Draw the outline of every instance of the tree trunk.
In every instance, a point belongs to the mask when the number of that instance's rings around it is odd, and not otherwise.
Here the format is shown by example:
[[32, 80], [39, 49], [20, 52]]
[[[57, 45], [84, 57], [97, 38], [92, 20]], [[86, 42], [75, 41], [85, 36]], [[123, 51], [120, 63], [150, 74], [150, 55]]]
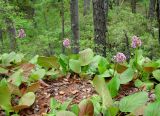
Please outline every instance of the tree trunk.
[[116, 0], [115, 2], [117, 7], [118, 6], [120, 5], [120, 0]]
[[70, 5], [71, 19], [71, 23], [72, 35], [73, 45], [73, 49], [72, 49], [75, 54], [79, 53], [79, 40], [80, 36], [79, 29], [79, 19], [78, 4], [78, 0], [72, 0], [70, 1]]
[[84, 0], [84, 10], [83, 14], [84, 16], [88, 14], [90, 9], [90, 0]]
[[157, 19], [158, 23], [159, 33], [158, 40], [160, 45], [160, 0], [157, 0]]
[[10, 40], [10, 47], [11, 51], [15, 51], [17, 46], [16, 39], [16, 29], [14, 27], [12, 20], [8, 18], [6, 18], [7, 30]]
[[[63, 41], [65, 35], [65, 34], [64, 30], [65, 32], [64, 27], [64, 22], [65, 24], [64, 19], [64, 0], [62, 0], [61, 3], [61, 12], [60, 10], [61, 19], [62, 33], [62, 37], [61, 35], [62, 39], [61, 37], [62, 41]], [[62, 53], [65, 53], [65, 47], [63, 46], [63, 42], [62, 43]]]
[[106, 43], [107, 45], [106, 38], [106, 20], [105, 11], [104, 0], [92, 0], [93, 4], [93, 13], [94, 29], [94, 38], [95, 48], [95, 52], [98, 54], [102, 54], [100, 55], [106, 56]]
[[106, 17], [108, 17], [109, 5], [109, 0], [104, 0], [104, 10]]
[[3, 31], [4, 30], [0, 29], [0, 40], [2, 44], [2, 48], [3, 46]]
[[136, 13], [136, 0], [131, 0], [131, 5], [132, 13]]
[[154, 18], [155, 14], [155, 12], [156, 0], [150, 0], [149, 8], [149, 12], [148, 17], [152, 19]]
[[125, 37], [126, 49], [126, 54], [128, 63], [129, 62], [131, 54], [130, 52], [130, 48], [129, 39], [128, 35], [126, 31], [124, 31]]

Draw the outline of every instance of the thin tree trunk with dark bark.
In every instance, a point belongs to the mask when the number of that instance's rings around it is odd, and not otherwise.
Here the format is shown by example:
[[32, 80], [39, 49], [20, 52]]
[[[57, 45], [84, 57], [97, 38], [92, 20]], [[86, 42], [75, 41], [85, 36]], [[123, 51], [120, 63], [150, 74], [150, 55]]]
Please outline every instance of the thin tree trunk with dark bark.
[[[61, 37], [62, 41], [63, 41], [65, 35], [65, 34], [64, 30], [65, 32], [64, 28], [65, 30], [64, 25], [65, 27], [64, 22], [65, 24], [64, 20], [65, 22], [64, 17], [64, 1], [62, 0], [61, 3], [61, 9], [60, 13], [61, 17], [61, 24], [62, 28], [61, 26], [62, 30], [62, 36]], [[65, 53], [65, 47], [63, 46], [63, 42], [62, 42], [62, 53]]]
[[84, 14], [84, 16], [88, 14], [90, 9], [90, 0], [84, 0], [84, 4], [83, 2], [84, 6], [83, 16]]
[[136, 13], [136, 2], [138, 1], [134, 0], [131, 0], [131, 5], [132, 13]]
[[158, 40], [160, 45], [160, 0], [157, 0], [157, 19], [158, 23], [159, 33]]
[[98, 54], [102, 54], [100, 55], [106, 56], [106, 48], [107, 44], [106, 39], [106, 20], [105, 11], [104, 0], [92, 0], [93, 4], [93, 14], [94, 30], [94, 38], [95, 48], [95, 52]]
[[156, 1], [157, 0], [150, 0], [149, 9], [148, 17], [152, 19], [154, 18], [155, 14]]
[[10, 42], [10, 47], [11, 51], [15, 51], [17, 46], [16, 39], [16, 30], [13, 23], [11, 19], [7, 18], [6, 17], [7, 31], [9, 36]]
[[116, 0], [116, 6], [119, 6], [120, 4], [120, 0]]
[[80, 50], [79, 45], [79, 40], [80, 36], [79, 27], [79, 19], [78, 4], [78, 0], [70, 0], [70, 5], [71, 19], [71, 23], [72, 35], [73, 45], [73, 49], [72, 49], [75, 54], [79, 53], [79, 48]]
[[0, 29], [0, 40], [2, 44], [2, 48], [3, 46], [3, 31], [4, 30]]
[[131, 54], [130, 51], [130, 49], [129, 38], [126, 31], [124, 31], [125, 37], [126, 49], [126, 54], [128, 63], [130, 59]]

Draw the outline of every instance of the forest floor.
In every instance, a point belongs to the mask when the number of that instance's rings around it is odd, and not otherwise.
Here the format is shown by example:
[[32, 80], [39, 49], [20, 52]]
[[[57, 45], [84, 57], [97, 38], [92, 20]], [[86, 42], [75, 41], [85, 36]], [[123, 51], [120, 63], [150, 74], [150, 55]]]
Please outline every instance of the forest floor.
[[[68, 75], [69, 76], [59, 78], [54, 80], [49, 80], [45, 79], [39, 88], [36, 93], [36, 100], [34, 104], [29, 108], [22, 110], [19, 112], [20, 116], [42, 116], [50, 111], [50, 98], [54, 97], [56, 100], [62, 103], [70, 99], [72, 99], [72, 101], [70, 105], [80, 103], [83, 99], [90, 98], [92, 95], [97, 94], [95, 90], [89, 80], [79, 78], [77, 75], [72, 76]], [[141, 91], [141, 89], [136, 88], [132, 82], [126, 85], [122, 85], [120, 88], [119, 93], [114, 99], [119, 101], [121, 99], [126, 96], [130, 95], [137, 92]], [[152, 92], [149, 92], [149, 102], [155, 101], [154, 100], [154, 96], [153, 98]], [[0, 116], [5, 116], [4, 112], [0, 110]]]

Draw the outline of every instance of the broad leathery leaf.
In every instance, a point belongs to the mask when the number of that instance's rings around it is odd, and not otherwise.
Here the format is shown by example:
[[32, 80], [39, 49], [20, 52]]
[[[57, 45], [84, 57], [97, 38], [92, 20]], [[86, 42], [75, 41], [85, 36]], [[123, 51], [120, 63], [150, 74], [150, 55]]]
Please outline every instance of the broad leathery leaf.
[[93, 104], [91, 100], [84, 100], [80, 102], [79, 106], [80, 112], [79, 110], [79, 115], [77, 116], [93, 116], [94, 114], [94, 108]]
[[11, 111], [12, 108], [11, 103], [11, 94], [7, 84], [7, 81], [4, 79], [3, 78], [0, 82], [0, 107], [5, 110], [7, 111]]
[[160, 101], [160, 84], [158, 84], [157, 86], [156, 84], [155, 90], [156, 100]]
[[2, 61], [2, 65], [5, 66], [10, 66], [12, 64], [10, 63], [14, 61], [14, 58], [16, 54], [15, 52], [12, 52], [8, 54], [6, 53], [1, 56]]
[[36, 92], [40, 87], [40, 82], [38, 82], [40, 81], [33, 83], [28, 87], [27, 88], [26, 92]]
[[76, 73], [80, 73], [81, 71], [81, 66], [79, 61], [78, 60], [70, 59], [69, 62], [69, 66], [72, 71]]
[[97, 76], [95, 76], [93, 80], [93, 84], [95, 88], [95, 89], [99, 94], [102, 98], [102, 101], [103, 107], [107, 108], [111, 106], [113, 103], [113, 101], [111, 95], [107, 86], [106, 85], [104, 78], [101, 78]]
[[41, 79], [45, 76], [46, 72], [44, 69], [39, 69], [35, 71], [31, 74], [30, 78], [31, 80], [35, 80], [36, 81]]
[[152, 73], [155, 79], [159, 81], [160, 83], [160, 69], [153, 71]]
[[113, 107], [109, 107], [106, 112], [105, 115], [108, 116], [117, 116], [117, 115], [119, 111], [118, 105], [117, 107], [115, 106], [111, 106]]
[[79, 59], [81, 66], [85, 66], [90, 64], [92, 61], [94, 54], [92, 50], [93, 49], [87, 48], [89, 49], [86, 49], [82, 51], [79, 52]]
[[122, 64], [116, 64], [115, 67], [116, 67], [116, 71], [121, 74], [122, 73], [126, 70], [127, 70], [128, 67]]
[[153, 89], [154, 85], [154, 83], [152, 82], [147, 81], [149, 82], [142, 82], [141, 80], [137, 79], [134, 83], [137, 88], [147, 88], [145, 89], [149, 90]]
[[19, 106], [20, 105], [28, 106], [28, 107], [32, 105], [35, 101], [35, 94], [33, 92], [29, 92], [25, 94], [20, 98], [19, 102]]
[[120, 106], [120, 111], [125, 112], [132, 112], [136, 110], [138, 108], [146, 104], [148, 100], [148, 93], [146, 92], [139, 92], [134, 94], [133, 94], [126, 97], [122, 98], [119, 104], [120, 105], [119, 108]]
[[144, 112], [144, 116], [160, 116], [160, 101], [159, 101], [157, 102], [156, 102], [148, 104]]
[[59, 66], [58, 58], [54, 56], [50, 57], [38, 57], [38, 59], [37, 64], [38, 64], [43, 67], [50, 68], [59, 68], [60, 64]]
[[9, 82], [7, 84], [11, 94], [17, 95], [20, 96], [22, 95], [20, 91], [19, 87]]
[[61, 103], [60, 109], [63, 110], [67, 110], [67, 109], [69, 105], [72, 101], [72, 99], [70, 99], [68, 100], [62, 104]]
[[78, 116], [80, 110], [77, 104], [75, 104], [71, 106], [71, 111], [77, 115]]
[[56, 116], [77, 116], [75, 114], [69, 111], [60, 111], [56, 113]]
[[101, 74], [105, 72], [107, 68], [107, 65], [109, 65], [108, 61], [107, 63], [107, 58], [106, 60], [103, 56], [99, 62], [98, 67], [99, 74], [100, 73]]
[[118, 93], [118, 91], [120, 87], [120, 81], [118, 77], [116, 76], [112, 78], [107, 85], [112, 97], [115, 97]]
[[134, 70], [132, 68], [128, 68], [128, 69], [124, 71], [124, 72], [120, 74], [120, 82], [121, 84], [125, 84], [129, 82], [133, 79], [134, 75]]
[[101, 114], [101, 97], [98, 95], [93, 95], [90, 99], [92, 102], [94, 106], [94, 114], [97, 116]]
[[155, 62], [151, 61], [153, 62], [149, 62], [143, 65], [145, 66], [143, 67], [144, 71], [148, 72], [152, 72], [157, 68], [159, 64]]
[[99, 75], [98, 76], [98, 77], [103, 78], [111, 77], [112, 75], [109, 70], [106, 70], [105, 72]]
[[0, 74], [4, 74], [8, 73], [8, 70], [4, 68], [0, 67]]
[[22, 84], [23, 78], [23, 71], [24, 70], [20, 69], [14, 73], [9, 77], [8, 82], [12, 83], [13, 85], [20, 86], [21, 82]]

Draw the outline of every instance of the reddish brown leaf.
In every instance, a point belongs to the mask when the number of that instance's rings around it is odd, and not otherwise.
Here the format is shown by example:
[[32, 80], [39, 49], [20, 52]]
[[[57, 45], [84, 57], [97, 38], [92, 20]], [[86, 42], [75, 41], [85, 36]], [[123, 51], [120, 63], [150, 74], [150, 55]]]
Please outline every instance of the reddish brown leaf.
[[80, 111], [79, 112], [79, 116], [93, 116], [94, 114], [94, 108], [93, 104], [90, 100], [86, 100], [84, 103], [80, 103], [79, 106]]
[[116, 69], [118, 73], [122, 73], [128, 68], [126, 66], [121, 64], [117, 64]]
[[26, 64], [22, 64], [21, 67], [23, 69], [23, 73], [24, 77], [28, 77], [30, 75], [31, 71], [31, 70], [35, 68], [35, 65], [30, 63], [24, 63]]
[[27, 88], [26, 92], [36, 92], [40, 87], [40, 82], [39, 81], [32, 84]]

